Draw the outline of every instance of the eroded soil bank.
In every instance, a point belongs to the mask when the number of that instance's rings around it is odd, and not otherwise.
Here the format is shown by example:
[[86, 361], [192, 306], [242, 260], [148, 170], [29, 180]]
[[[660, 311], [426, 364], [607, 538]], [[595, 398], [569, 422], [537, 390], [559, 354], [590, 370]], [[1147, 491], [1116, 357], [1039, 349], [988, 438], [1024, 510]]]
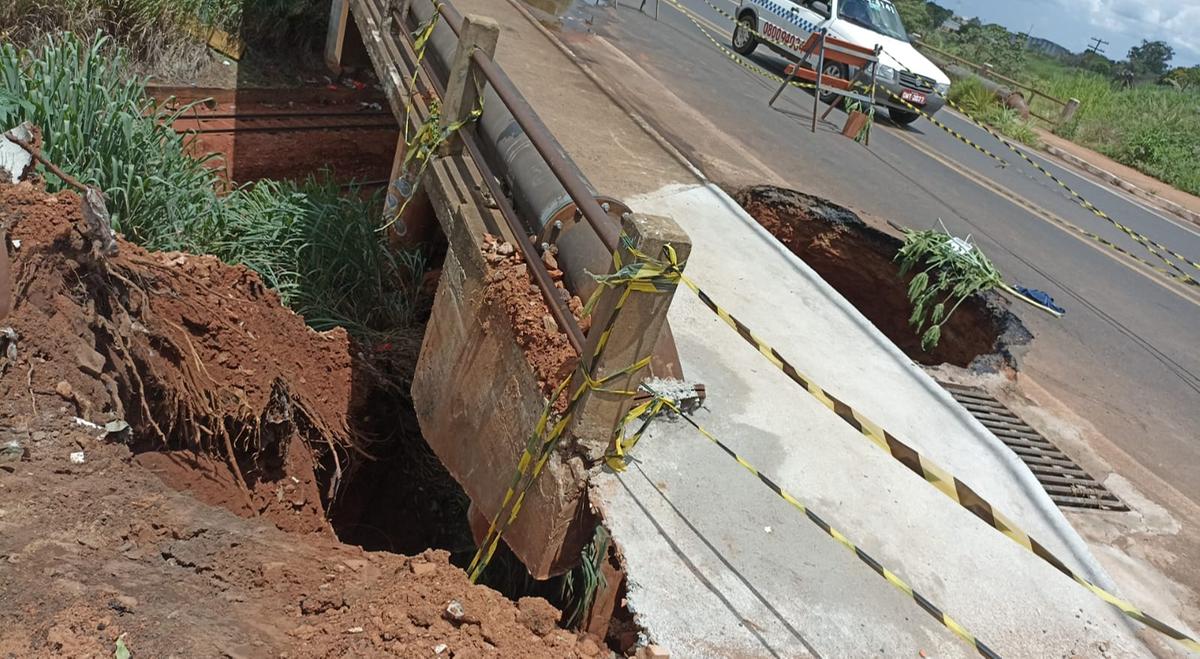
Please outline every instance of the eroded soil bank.
[[1016, 369], [1018, 353], [1032, 340], [1032, 336], [1016, 316], [1006, 310], [1004, 301], [997, 294], [976, 295], [964, 302], [944, 327], [939, 344], [928, 352], [921, 348], [919, 336], [908, 323], [912, 309], [907, 297], [907, 289], [913, 273], [902, 277], [895, 256], [903, 241], [870, 227], [852, 211], [811, 195], [772, 186], [752, 186], [740, 190], [733, 196], [744, 209], [834, 288], [914, 361], [926, 365], [950, 364], [959, 367], [983, 370]]
[[[0, 656], [112, 656], [119, 638], [137, 656], [471, 656], [536, 657], [601, 656], [600, 644], [557, 628], [558, 612], [543, 600], [525, 598], [516, 604], [484, 586], [472, 586], [443, 550], [416, 551], [451, 541], [422, 535], [429, 515], [394, 516], [415, 528], [380, 530], [385, 540], [373, 542], [369, 531], [354, 540], [373, 549], [394, 549], [398, 538], [412, 557], [339, 543], [326, 511], [355, 487], [355, 478], [386, 448], [387, 406], [395, 402], [372, 381], [378, 370], [343, 332], [314, 333], [250, 272], [206, 257], [150, 253], [121, 240], [119, 257], [94, 259], [78, 231], [79, 198], [67, 193], [51, 196], [25, 183], [0, 187], [0, 217], [21, 247], [12, 250], [15, 307], [0, 326], [12, 329], [17, 339], [0, 339], [0, 571]], [[420, 510], [432, 498], [414, 490], [386, 490], [374, 485], [369, 509]], [[379, 481], [415, 480], [413, 472], [387, 472]], [[360, 515], [357, 524], [374, 526], [375, 517]]]

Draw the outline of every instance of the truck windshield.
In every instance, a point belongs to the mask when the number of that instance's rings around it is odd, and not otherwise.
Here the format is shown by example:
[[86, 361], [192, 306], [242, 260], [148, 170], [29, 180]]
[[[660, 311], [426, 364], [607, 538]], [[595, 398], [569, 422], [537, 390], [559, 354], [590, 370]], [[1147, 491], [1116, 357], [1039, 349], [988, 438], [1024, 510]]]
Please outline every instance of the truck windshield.
[[842, 0], [839, 9], [839, 17], [846, 20], [884, 35], [904, 41], [910, 40], [895, 7], [890, 0]]

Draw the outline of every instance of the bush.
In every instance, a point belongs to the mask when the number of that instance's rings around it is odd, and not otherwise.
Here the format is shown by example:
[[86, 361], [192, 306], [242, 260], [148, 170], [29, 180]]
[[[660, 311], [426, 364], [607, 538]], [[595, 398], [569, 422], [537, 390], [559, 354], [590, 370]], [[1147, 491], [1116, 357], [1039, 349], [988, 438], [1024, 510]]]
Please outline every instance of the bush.
[[1021, 118], [1016, 111], [1002, 106], [994, 93], [987, 89], [979, 79], [972, 77], [957, 80], [952, 86], [948, 98], [963, 111], [972, 117], [991, 126], [998, 132], [1022, 143], [1036, 147], [1041, 144], [1041, 140], [1030, 122]]
[[[142, 80], [130, 76], [123, 54], [102, 37], [89, 45], [68, 34], [50, 38], [38, 52], [19, 51], [9, 43], [0, 49], [0, 125], [10, 127], [27, 120], [43, 128], [44, 154], [81, 181], [105, 192], [115, 229], [148, 248], [215, 255], [230, 264], [243, 264], [257, 272], [294, 309], [320, 330], [342, 325], [362, 337], [406, 331], [413, 321], [423, 263], [420, 252], [392, 252], [376, 224], [382, 214], [381, 194], [363, 195], [356, 189], [345, 191], [326, 174], [301, 183], [265, 181], [223, 193], [221, 178], [201, 161], [188, 155], [184, 141], [168, 125], [173, 118], [147, 98]], [[48, 190], [60, 190], [66, 184], [42, 170]]]

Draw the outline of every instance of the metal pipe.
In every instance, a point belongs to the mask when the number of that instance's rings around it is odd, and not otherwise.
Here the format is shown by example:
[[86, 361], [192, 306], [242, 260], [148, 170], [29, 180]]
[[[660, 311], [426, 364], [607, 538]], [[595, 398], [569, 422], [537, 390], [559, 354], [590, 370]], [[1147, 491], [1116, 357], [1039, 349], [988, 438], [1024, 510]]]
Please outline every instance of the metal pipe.
[[[566, 302], [559, 297], [559, 292], [534, 245], [529, 240], [529, 230], [523, 226], [515, 208], [509, 203], [481, 149], [478, 138], [469, 131], [458, 133], [468, 153], [475, 163], [506, 224], [513, 234], [536, 284], [545, 299], [551, 315], [566, 334], [569, 343], [578, 355], [583, 355], [584, 334]], [[430, 69], [434, 68], [428, 57], [422, 64], [426, 69], [428, 82], [440, 96], [444, 94], [444, 85]], [[457, 25], [461, 23], [461, 16], [456, 21], [446, 13], [448, 5], [442, 4], [445, 23], [457, 35]], [[494, 99], [492, 107], [499, 107], [499, 99]], [[414, 14], [418, 11], [413, 7]]]
[[504, 103], [513, 118], [574, 202], [605, 245], [611, 251], [617, 251], [619, 231], [596, 199], [596, 194], [575, 165], [566, 158], [563, 149], [502, 69], [483, 53], [476, 51], [472, 56], [492, 88]]
[[524, 231], [520, 221], [511, 205], [504, 199], [494, 176], [479, 152], [478, 146], [472, 138], [466, 137], [464, 141], [464, 145], [474, 160], [506, 223], [514, 234], [514, 238], [525, 257], [529, 270], [533, 275], [536, 284], [546, 299], [547, 305], [558, 326], [563, 329], [569, 342], [577, 355], [583, 356], [585, 338], [581, 328], [566, 303], [559, 296], [558, 289], [528, 236]]
[[[582, 173], [566, 155], [563, 149], [502, 69], [478, 50], [472, 56], [487, 82], [482, 93], [484, 111], [476, 130], [482, 135], [481, 145], [492, 163], [493, 170], [503, 175], [510, 188], [518, 211], [535, 224], [528, 227], [536, 235], [557, 215], [571, 204], [575, 204], [609, 251], [616, 250], [619, 229], [596, 200], [597, 193]], [[443, 19], [434, 29], [429, 45], [435, 70], [442, 78], [446, 78], [457, 47], [457, 37], [463, 18], [448, 2], [437, 5]], [[412, 5], [412, 14], [420, 24], [433, 16], [433, 6], [425, 1]]]

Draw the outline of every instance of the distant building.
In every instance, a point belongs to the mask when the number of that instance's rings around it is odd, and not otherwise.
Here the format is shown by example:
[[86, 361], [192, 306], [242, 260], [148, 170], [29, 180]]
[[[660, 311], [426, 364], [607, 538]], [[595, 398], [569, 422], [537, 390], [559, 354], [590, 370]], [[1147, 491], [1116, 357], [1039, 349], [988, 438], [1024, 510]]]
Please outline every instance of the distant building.
[[956, 32], [960, 31], [965, 20], [957, 16], [951, 16], [944, 21], [938, 28], [940, 30], [950, 32]]

